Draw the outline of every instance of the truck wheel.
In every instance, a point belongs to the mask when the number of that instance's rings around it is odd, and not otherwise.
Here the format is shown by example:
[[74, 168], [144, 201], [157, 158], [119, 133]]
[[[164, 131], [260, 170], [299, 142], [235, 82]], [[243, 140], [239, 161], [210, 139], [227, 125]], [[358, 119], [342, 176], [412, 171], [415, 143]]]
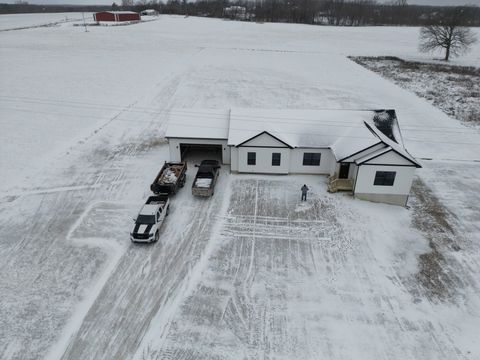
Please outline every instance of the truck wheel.
[[159, 233], [158, 230], [155, 234], [155, 238], [154, 242], [157, 242], [159, 239]]

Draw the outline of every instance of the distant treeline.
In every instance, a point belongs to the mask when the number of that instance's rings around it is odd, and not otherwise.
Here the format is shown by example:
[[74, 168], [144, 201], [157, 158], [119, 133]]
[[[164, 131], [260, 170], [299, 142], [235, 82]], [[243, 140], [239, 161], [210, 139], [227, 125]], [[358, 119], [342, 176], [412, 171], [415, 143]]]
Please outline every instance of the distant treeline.
[[[228, 6], [234, 5], [246, 7], [247, 13], [255, 15], [251, 19], [262, 22], [281, 22], [346, 26], [389, 25], [421, 26], [433, 24], [437, 24], [449, 16], [452, 7], [407, 5], [405, 1], [400, 1], [390, 4], [381, 4], [371, 0], [266, 0], [248, 1], [199, 0], [194, 3], [176, 0], [168, 0], [166, 4], [157, 4], [157, 8], [161, 13], [176, 14], [184, 14], [213, 17], [223, 17], [223, 9]], [[480, 8], [473, 6], [462, 7], [464, 14], [463, 21], [466, 26], [480, 26]], [[149, 3], [146, 7], [154, 7], [156, 3]]]
[[[114, 3], [110, 6], [39, 5], [21, 4], [0, 4], [0, 13], [49, 12], [72, 12], [110, 10], [131, 10], [139, 12], [146, 9], [154, 9], [163, 14], [175, 14], [221, 18], [225, 16], [224, 9], [232, 5], [245, 7], [247, 15], [247, 19], [259, 22], [280, 22], [348, 26], [387, 25], [422, 26], [442, 23], [442, 20], [448, 17], [453, 7], [408, 5], [406, 0], [394, 0], [388, 4], [378, 3], [374, 0], [262, 0], [250, 1], [240, 0], [236, 1], [222, 0], [199, 0], [192, 2], [185, 0], [167, 0], [166, 2], [141, 0], [137, 2], [130, 0], [122, 0], [119, 4]], [[480, 26], [480, 8], [473, 6], [465, 6], [460, 8], [463, 14], [461, 23], [466, 26]]]
[[0, 3], [0, 14], [32, 13], [43, 13], [78, 12], [95, 12], [99, 11], [110, 10], [112, 6], [82, 5], [39, 5], [29, 4], [24, 2], [22, 3], [14, 4], [10, 4]]

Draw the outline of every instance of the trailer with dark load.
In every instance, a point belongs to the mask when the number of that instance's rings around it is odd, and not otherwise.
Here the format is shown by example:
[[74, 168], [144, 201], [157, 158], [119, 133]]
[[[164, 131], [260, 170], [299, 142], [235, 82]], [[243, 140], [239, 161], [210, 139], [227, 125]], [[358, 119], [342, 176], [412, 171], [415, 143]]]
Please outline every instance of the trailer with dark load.
[[161, 169], [153, 182], [150, 187], [151, 191], [156, 194], [175, 194], [178, 190], [184, 186], [186, 180], [187, 162], [166, 162]]
[[205, 196], [203, 197], [213, 196], [214, 192], [214, 189], [219, 173], [220, 166], [218, 160], [203, 160], [200, 165], [194, 165], [199, 168], [192, 185], [192, 194], [196, 196]]

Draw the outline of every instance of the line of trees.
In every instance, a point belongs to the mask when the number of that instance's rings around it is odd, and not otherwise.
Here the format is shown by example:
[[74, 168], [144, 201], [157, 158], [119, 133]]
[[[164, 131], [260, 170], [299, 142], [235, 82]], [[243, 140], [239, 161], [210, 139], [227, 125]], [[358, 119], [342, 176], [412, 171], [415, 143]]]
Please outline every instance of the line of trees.
[[110, 10], [110, 6], [100, 5], [99, 6], [95, 5], [42, 5], [30, 4], [26, 1], [23, 1], [12, 4], [0, 3], [0, 14], [32, 13], [43, 13], [78, 12], [95, 12], [107, 10]]
[[[389, 4], [380, 3], [374, 0], [216, 0], [119, 0], [118, 4], [114, 3], [108, 8], [114, 10], [126, 10], [141, 11], [145, 9], [154, 9], [164, 14], [180, 14], [198, 16], [216, 17], [220, 18], [224, 16], [224, 8], [231, 6], [240, 6], [245, 7], [250, 19], [262, 22], [283, 22], [345, 26], [388, 25], [423, 26], [437, 24], [451, 11], [451, 7], [409, 5], [406, 0], [393, 0]], [[23, 4], [0, 4], [0, 13], [27, 12], [78, 11], [96, 11], [106, 8], [93, 6], [89, 7], [53, 5], [32, 5], [21, 3]], [[480, 26], [480, 8], [473, 6], [464, 6], [462, 24], [466, 26]]]
[[[132, 10], [142, 10], [146, 8], [153, 8], [164, 14], [186, 14], [195, 16], [224, 17], [223, 9], [229, 6], [240, 6], [245, 7], [248, 13], [254, 15], [252, 18], [261, 22], [283, 22], [345, 26], [388, 25], [421, 26], [438, 23], [450, 11], [452, 7], [438, 6], [426, 6], [408, 5], [407, 0], [394, 0], [388, 4], [380, 3], [375, 0], [244, 0], [231, 1], [227, 0], [200, 0], [193, 2], [182, 0], [168, 0], [164, 2], [142, 0], [131, 7]], [[480, 26], [480, 8], [473, 6], [463, 6], [465, 16], [463, 20], [466, 26]]]

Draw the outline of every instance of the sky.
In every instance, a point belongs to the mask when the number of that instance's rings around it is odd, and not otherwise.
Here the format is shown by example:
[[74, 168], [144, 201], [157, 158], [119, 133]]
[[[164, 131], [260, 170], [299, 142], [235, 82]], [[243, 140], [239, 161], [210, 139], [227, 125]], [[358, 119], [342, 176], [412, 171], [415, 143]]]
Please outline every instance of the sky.
[[[431, 5], [473, 5], [480, 6], [480, 0], [408, 0], [408, 4]], [[116, 0], [26, 0], [32, 4], [84, 4], [95, 5], [95, 4], [102, 5], [111, 4]], [[13, 3], [15, 0], [0, 0], [0, 3]], [[121, 3], [121, 0], [117, 0], [116, 3]], [[391, 2], [391, 0], [386, 0], [385, 2]], [[381, 0], [378, 1], [381, 2]]]
[[430, 5], [466, 5], [464, 4], [471, 5], [475, 5], [480, 6], [480, 0], [412, 0], [408, 1], [409, 4]]

